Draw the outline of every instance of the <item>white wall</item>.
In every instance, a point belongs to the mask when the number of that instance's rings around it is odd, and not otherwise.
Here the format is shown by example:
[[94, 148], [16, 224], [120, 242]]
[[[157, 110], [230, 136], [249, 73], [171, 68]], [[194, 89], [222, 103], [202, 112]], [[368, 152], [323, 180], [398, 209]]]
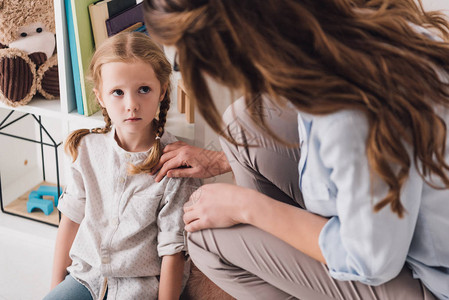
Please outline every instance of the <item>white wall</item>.
[[444, 10], [444, 11], [449, 17], [449, 0], [422, 0], [423, 5], [426, 10]]
[[[25, 192], [20, 187], [24, 187], [33, 184], [37, 184], [41, 178], [36, 153], [38, 150], [37, 144], [7, 136], [0, 135], [0, 156], [1, 162], [0, 169], [2, 189], [3, 204], [4, 206]], [[35, 139], [35, 127], [34, 122], [29, 115], [2, 130], [2, 132], [31, 139]], [[16, 112], [2, 125], [4, 126], [24, 114]], [[4, 120], [10, 111], [5, 109], [0, 109], [0, 121]]]
[[[14, 200], [36, 185], [40, 183], [43, 179], [41, 148], [39, 144], [32, 142], [3, 135], [0, 135], [0, 169], [2, 189], [3, 203], [5, 205]], [[5, 128], [2, 132], [38, 141], [40, 136], [38, 124], [31, 115], [29, 115]], [[43, 145], [44, 152], [45, 172], [46, 180], [51, 182], [56, 183], [56, 172], [55, 151], [53, 147]], [[58, 119], [42, 118], [42, 122], [57, 144], [62, 141], [61, 132], [61, 121]], [[64, 176], [62, 169], [62, 146], [58, 146], [58, 151], [60, 171], [60, 180], [63, 184]], [[3, 125], [5, 125], [23, 115], [23, 113], [15, 111]], [[0, 122], [5, 118], [10, 111], [9, 109], [0, 109]], [[52, 144], [52, 142], [43, 131], [43, 140], [45, 143]]]

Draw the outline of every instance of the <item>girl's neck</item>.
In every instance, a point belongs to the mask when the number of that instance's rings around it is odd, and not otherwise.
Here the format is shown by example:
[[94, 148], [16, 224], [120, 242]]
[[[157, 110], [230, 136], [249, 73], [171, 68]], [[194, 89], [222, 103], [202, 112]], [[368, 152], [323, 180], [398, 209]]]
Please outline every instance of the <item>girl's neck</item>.
[[129, 133], [131, 132], [123, 133], [116, 129], [114, 138], [120, 147], [125, 150], [129, 152], [144, 152], [148, 150], [153, 146], [155, 139], [155, 134], [151, 127], [148, 131], [146, 130], [139, 132], [135, 132]]

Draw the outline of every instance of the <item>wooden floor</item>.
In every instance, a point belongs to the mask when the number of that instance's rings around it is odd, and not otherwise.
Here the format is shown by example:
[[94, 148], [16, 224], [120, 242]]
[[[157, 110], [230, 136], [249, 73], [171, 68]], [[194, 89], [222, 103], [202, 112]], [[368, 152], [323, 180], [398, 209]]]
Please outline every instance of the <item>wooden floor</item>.
[[[31, 191], [36, 190], [42, 185], [47, 185], [56, 186], [56, 184], [44, 181], [39, 184], [6, 206], [4, 208], [5, 212], [11, 213], [37, 220], [47, 223], [55, 225], [59, 225], [59, 211], [55, 206], [52, 213], [48, 216], [44, 214], [41, 210], [37, 209], [33, 210], [30, 214], [29, 212], [28, 214], [26, 205], [28, 200], [28, 197]], [[51, 196], [49, 199], [54, 200]]]

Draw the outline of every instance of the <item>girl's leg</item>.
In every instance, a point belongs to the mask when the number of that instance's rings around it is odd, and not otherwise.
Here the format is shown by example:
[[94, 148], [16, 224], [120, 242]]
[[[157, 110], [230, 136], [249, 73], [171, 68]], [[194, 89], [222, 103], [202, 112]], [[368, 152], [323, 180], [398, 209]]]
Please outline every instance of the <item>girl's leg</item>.
[[[222, 148], [233, 170], [237, 185], [247, 187], [261, 192], [277, 200], [293, 205], [303, 207], [302, 196], [299, 189], [298, 165], [300, 154], [299, 146], [293, 147], [288, 147], [275, 140], [261, 130], [251, 121], [251, 116], [245, 103], [242, 98], [233, 103], [234, 110], [231, 105], [223, 115], [224, 122], [228, 125], [229, 133], [239, 142], [246, 142], [251, 145], [256, 143], [259, 147], [244, 147], [236, 146], [221, 138], [220, 140]], [[297, 120], [297, 112], [290, 108], [284, 108], [264, 98], [263, 107], [262, 107], [267, 125], [282, 139], [289, 143], [295, 144], [299, 143]]]
[[375, 287], [356, 282], [346, 281], [338, 281], [331, 278], [325, 265], [313, 259], [273, 236], [255, 227], [248, 225], [239, 225], [230, 228], [206, 230], [193, 233], [188, 235], [188, 246], [191, 257], [196, 266], [217, 285], [233, 297], [240, 299], [300, 299], [326, 300], [331, 299], [349, 300], [354, 299], [373, 300], [371, 299], [391, 300], [435, 300], [434, 296], [417, 280], [413, 279], [410, 271], [406, 266], [396, 278], [385, 284]]
[[67, 275], [64, 281], [63, 281], [52, 290], [43, 300], [93, 300], [89, 290], [83, 285], [76, 280], [70, 275]]

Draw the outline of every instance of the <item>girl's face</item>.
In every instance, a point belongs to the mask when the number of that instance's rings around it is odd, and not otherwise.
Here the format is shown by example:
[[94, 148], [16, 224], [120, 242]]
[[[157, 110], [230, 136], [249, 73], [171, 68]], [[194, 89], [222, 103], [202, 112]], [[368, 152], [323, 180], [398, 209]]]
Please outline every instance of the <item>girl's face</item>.
[[99, 101], [100, 105], [106, 109], [111, 120], [115, 126], [118, 134], [131, 134], [139, 133], [148, 134], [154, 131], [151, 126], [152, 121], [156, 114], [159, 103], [164, 98], [166, 87], [162, 87], [151, 65], [142, 61], [136, 61], [132, 62], [113, 62], [102, 65], [101, 70], [101, 81], [99, 90], [93, 89]]

